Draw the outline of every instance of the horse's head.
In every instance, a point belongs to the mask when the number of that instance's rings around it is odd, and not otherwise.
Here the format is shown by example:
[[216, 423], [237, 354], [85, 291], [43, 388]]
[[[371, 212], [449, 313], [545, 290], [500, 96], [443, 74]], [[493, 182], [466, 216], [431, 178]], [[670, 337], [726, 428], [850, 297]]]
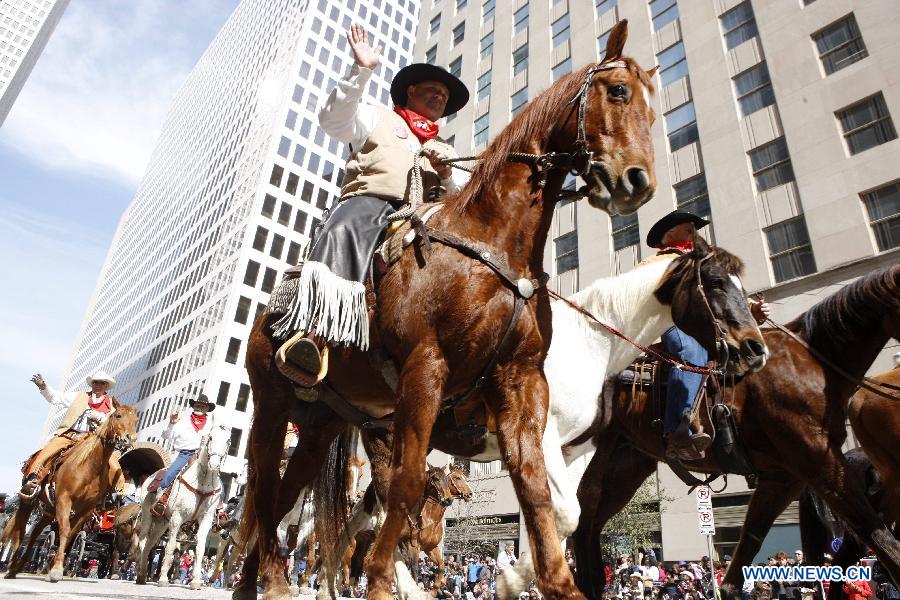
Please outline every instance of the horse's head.
[[468, 501], [472, 498], [473, 492], [463, 471], [455, 466], [450, 465], [448, 474], [449, 484], [453, 493], [454, 498], [458, 498], [463, 500]]
[[123, 453], [133, 446], [137, 438], [136, 430], [137, 424], [137, 416], [136, 409], [132, 406], [119, 403], [116, 398], [112, 398], [112, 405], [114, 410], [107, 420], [96, 433], [106, 442], [114, 445], [118, 450]]
[[656, 67], [647, 73], [632, 59], [622, 54], [627, 36], [627, 19], [615, 24], [609, 35], [603, 61], [567, 76], [583, 82], [571, 105], [572, 109], [564, 112], [562, 124], [553, 140], [555, 147], [567, 152], [574, 148], [576, 157], [571, 170], [582, 177], [587, 185], [588, 201], [592, 206], [613, 214], [631, 214], [652, 198], [656, 188], [653, 143], [650, 126], [655, 122], [655, 114], [650, 105], [650, 96], [653, 92], [652, 77]]
[[453, 493], [447, 473], [442, 467], [436, 467], [427, 464], [426, 476], [425, 497], [436, 501], [443, 506], [448, 506], [452, 503], [453, 497]]
[[228, 453], [230, 445], [230, 434], [227, 428], [221, 424], [213, 427], [207, 436], [201, 452], [206, 454], [206, 468], [212, 470], [217, 471], [221, 469], [225, 457]]
[[673, 321], [677, 326], [695, 339], [730, 372], [740, 374], [761, 369], [765, 364], [769, 353], [757, 324], [751, 313], [740, 277], [743, 266], [741, 260], [722, 249], [708, 246], [702, 238], [696, 235], [693, 251], [674, 260], [655, 292], [657, 300], [671, 307]]

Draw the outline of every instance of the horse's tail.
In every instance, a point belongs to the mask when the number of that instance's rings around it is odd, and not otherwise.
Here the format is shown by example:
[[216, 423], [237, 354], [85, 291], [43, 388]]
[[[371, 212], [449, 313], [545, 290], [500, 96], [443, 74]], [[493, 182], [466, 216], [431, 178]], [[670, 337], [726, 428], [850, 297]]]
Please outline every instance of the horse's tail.
[[[242, 498], [243, 506], [241, 512], [239, 524], [233, 537], [236, 547], [234, 552], [242, 552], [251, 540], [254, 540], [257, 532], [256, 527], [256, 511], [253, 491], [256, 486], [256, 482], [257, 478], [255, 469], [249, 467], [253, 464], [252, 455], [248, 461], [248, 468], [247, 481], [245, 485]], [[251, 445], [250, 452], [254, 451]]]
[[315, 532], [321, 548], [335, 548], [348, 524], [348, 502], [347, 475], [350, 458], [355, 455], [358, 441], [358, 430], [354, 427], [349, 427], [332, 442], [326, 460], [314, 485], [313, 501], [314, 505]]

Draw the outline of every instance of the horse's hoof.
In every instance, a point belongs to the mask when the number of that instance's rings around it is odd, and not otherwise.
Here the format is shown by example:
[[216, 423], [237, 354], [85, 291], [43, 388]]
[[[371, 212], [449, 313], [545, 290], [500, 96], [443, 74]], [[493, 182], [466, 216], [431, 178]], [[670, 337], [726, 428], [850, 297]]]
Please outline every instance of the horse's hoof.
[[135, 584], [138, 585], [146, 585], [147, 581], [146, 578], [137, 577], [135, 580]]
[[292, 597], [296, 597], [300, 595], [300, 590], [299, 586], [294, 585], [290, 585], [290, 592]]
[[170, 583], [166, 580], [159, 580], [157, 586], [160, 587], [169, 587]]
[[235, 588], [232, 593], [232, 600], [257, 600], [257, 592], [255, 586], [251, 588]]
[[16, 573], [11, 571], [8, 571], [4, 576], [5, 579], [15, 579], [16, 577]]
[[109, 577], [110, 580], [119, 580], [120, 578], [121, 577], [117, 574], [114, 574]]
[[190, 584], [189, 588], [192, 590], [197, 590], [201, 589], [202, 585], [201, 583], [192, 581]]
[[63, 577], [63, 568], [55, 569], [50, 570], [48, 574], [47, 581], [54, 582], [54, 583], [60, 581]]

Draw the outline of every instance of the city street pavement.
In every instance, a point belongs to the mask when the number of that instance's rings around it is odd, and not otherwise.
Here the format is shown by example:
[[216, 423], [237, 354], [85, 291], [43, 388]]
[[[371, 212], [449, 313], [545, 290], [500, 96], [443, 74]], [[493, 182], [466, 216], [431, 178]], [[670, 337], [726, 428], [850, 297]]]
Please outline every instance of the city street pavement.
[[[207, 588], [195, 591], [189, 589], [185, 586], [177, 585], [161, 588], [152, 583], [144, 586], [137, 586], [132, 582], [89, 579], [75, 579], [67, 578], [55, 584], [45, 581], [44, 577], [29, 575], [20, 575], [14, 580], [0, 579], [0, 600], [12, 599], [59, 600], [115, 599], [148, 600], [161, 598], [203, 600], [227, 600], [231, 598], [230, 590]], [[311, 600], [314, 596], [297, 596], [298, 600]]]

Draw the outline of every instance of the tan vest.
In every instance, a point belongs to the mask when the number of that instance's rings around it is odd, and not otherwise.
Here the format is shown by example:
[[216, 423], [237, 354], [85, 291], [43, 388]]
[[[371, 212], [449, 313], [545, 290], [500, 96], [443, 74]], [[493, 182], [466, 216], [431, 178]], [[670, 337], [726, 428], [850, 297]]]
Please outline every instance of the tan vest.
[[[88, 408], [89, 393], [85, 392], [79, 392], [75, 397], [69, 406], [63, 418], [55, 432], [55, 436], [64, 433], [75, 425], [79, 418]], [[116, 409], [112, 408], [109, 415]]]
[[[357, 148], [348, 160], [341, 193], [342, 200], [354, 196], [367, 195], [389, 199], [401, 199], [408, 201], [414, 150], [409, 149], [417, 144], [417, 140], [404, 119], [392, 110], [381, 108], [377, 124], [361, 148]], [[423, 158], [423, 191], [440, 185], [440, 178], [428, 160]], [[452, 147], [438, 136], [426, 142], [425, 146], [448, 156], [456, 156]]]

